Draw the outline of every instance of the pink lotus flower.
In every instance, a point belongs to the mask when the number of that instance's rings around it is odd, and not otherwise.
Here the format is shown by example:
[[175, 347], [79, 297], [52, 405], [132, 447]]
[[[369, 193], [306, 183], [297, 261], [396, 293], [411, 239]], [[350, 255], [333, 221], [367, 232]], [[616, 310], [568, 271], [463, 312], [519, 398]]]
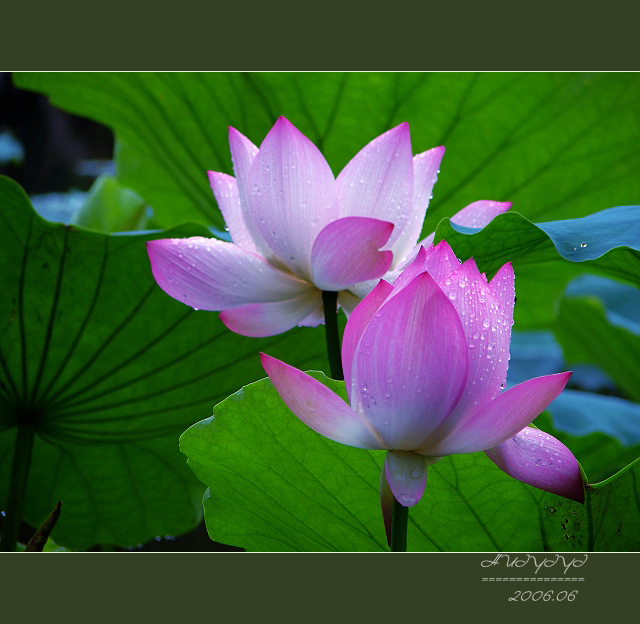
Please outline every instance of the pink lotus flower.
[[[408, 123], [403, 123], [371, 141], [347, 165], [336, 179], [321, 152], [286, 119], [281, 116], [258, 148], [233, 127], [229, 134], [235, 177], [209, 171], [210, 182], [233, 242], [199, 237], [150, 241], [147, 246], [156, 283], [169, 295], [197, 309], [221, 310], [221, 319], [232, 331], [249, 336], [266, 336], [281, 333], [297, 325], [318, 325], [323, 319], [321, 290], [339, 292], [338, 302], [348, 314], [382, 275], [395, 275], [418, 251], [417, 243], [445, 147], [437, 147], [413, 157]], [[460, 224], [480, 228], [511, 205], [507, 203], [478, 201], [459, 212], [453, 219]]]
[[342, 359], [349, 405], [316, 379], [268, 355], [261, 354], [263, 366], [283, 400], [295, 415], [315, 431], [335, 441], [355, 447], [387, 450], [381, 483], [383, 513], [388, 528], [392, 501], [388, 487], [400, 505], [413, 506], [421, 499], [427, 481], [427, 467], [446, 455], [484, 451], [504, 472], [530, 485], [582, 502], [584, 495], [579, 465], [570, 450], [552, 436], [528, 426], [564, 388], [571, 374], [566, 372], [531, 379], [504, 391], [515, 297], [513, 267], [507, 262], [489, 283], [471, 259], [461, 265], [448, 244], [444, 241], [424, 249], [392, 285], [382, 279], [354, 310], [346, 325], [342, 346]]

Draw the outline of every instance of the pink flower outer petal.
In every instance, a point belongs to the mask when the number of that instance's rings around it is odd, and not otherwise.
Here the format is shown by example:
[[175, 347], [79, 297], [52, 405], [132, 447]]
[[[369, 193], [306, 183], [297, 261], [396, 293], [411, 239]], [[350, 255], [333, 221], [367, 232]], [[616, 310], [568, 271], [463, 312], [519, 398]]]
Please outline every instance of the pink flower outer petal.
[[455, 214], [450, 220], [461, 226], [481, 229], [489, 223], [498, 215], [507, 211], [512, 207], [512, 202], [500, 202], [488, 200], [480, 200], [470, 204]]
[[233, 242], [247, 252], [258, 253], [252, 237], [245, 223], [244, 217], [236, 181], [232, 176], [219, 172], [209, 171], [208, 175], [211, 187], [223, 216]]
[[427, 255], [431, 250], [427, 251], [421, 245], [416, 256], [413, 260], [396, 278], [393, 282], [394, 293], [396, 294], [420, 274], [426, 271], [426, 264], [425, 264]]
[[412, 210], [413, 194], [413, 160], [409, 124], [405, 122], [379, 136], [362, 148], [345, 167], [339, 175], [336, 182], [339, 211], [339, 216], [365, 216], [391, 222], [396, 226], [388, 242], [390, 248], [407, 225]]
[[342, 308], [347, 318], [352, 314], [356, 307], [361, 301], [362, 298], [355, 295], [351, 292], [345, 290], [340, 292], [338, 296], [338, 303], [340, 308]]
[[[296, 326], [305, 323], [308, 318], [311, 324], [311, 316], [322, 306], [321, 295], [317, 290], [311, 290], [296, 298], [276, 302], [253, 304], [231, 309], [223, 310], [220, 314], [220, 319], [231, 331], [245, 336], [256, 337], [264, 337], [280, 334]], [[323, 317], [321, 317], [316, 324], [321, 321]]]
[[258, 255], [244, 251], [235, 244], [205, 237], [192, 237], [183, 239], [161, 239], [147, 242], [147, 250], [151, 263], [153, 276], [161, 288], [172, 297], [197, 309], [212, 310], [221, 310], [253, 303], [263, 303], [294, 298], [311, 289], [310, 285], [273, 267]]
[[445, 152], [445, 147], [439, 146], [413, 156], [413, 207], [403, 231], [393, 244], [392, 249], [394, 256], [393, 268], [397, 268], [410, 259], [411, 253], [414, 248], [422, 230], [424, 219], [438, 174], [441, 162]]
[[439, 284], [447, 277], [460, 268], [461, 263], [450, 246], [444, 239], [434, 246], [427, 249], [427, 255], [425, 261], [425, 268]]
[[240, 201], [242, 205], [248, 207], [248, 201], [251, 191], [248, 185], [249, 174], [252, 163], [260, 149], [252, 143], [249, 139], [233, 127], [229, 127], [229, 140], [235, 177], [238, 185]]
[[540, 430], [530, 427], [525, 427], [516, 435], [497, 446], [487, 450], [486, 453], [493, 462], [505, 472], [516, 479], [543, 490], [583, 503], [585, 496], [580, 467], [577, 460], [568, 448], [554, 437]]
[[251, 192], [249, 202], [253, 220], [263, 239], [279, 259], [297, 275], [306, 280], [310, 280], [310, 256], [312, 245], [321, 229], [338, 217], [335, 193], [335, 180], [332, 172], [324, 157], [315, 145], [284, 117], [280, 117], [265, 138], [252, 164], [249, 176]]
[[386, 272], [391, 264], [393, 257], [392, 251], [379, 251], [389, 238], [394, 227], [392, 223], [365, 217], [345, 217], [331, 222], [322, 229], [313, 244], [311, 255], [311, 272], [312, 282], [321, 290], [338, 292], [346, 289], [361, 281], [378, 278]]
[[395, 498], [401, 505], [408, 507], [416, 505], [422, 499], [427, 479], [427, 463], [426, 458], [413, 452], [399, 451], [390, 451], [386, 454], [384, 467], [386, 479]]
[[488, 449], [498, 445], [512, 437], [533, 421], [563, 390], [571, 374], [569, 371], [530, 379], [517, 385], [502, 393], [481, 409], [460, 419], [452, 430], [447, 428], [446, 423], [431, 440], [427, 440], [416, 452], [430, 456], [440, 456], [452, 454], [469, 453]]
[[505, 383], [508, 364], [511, 326], [513, 321], [511, 314], [505, 314], [495, 294], [477, 268], [473, 259], [469, 259], [453, 273], [440, 282], [440, 286], [455, 307], [461, 320], [469, 350], [469, 371], [465, 389], [459, 402], [447, 421], [446, 426], [452, 429], [458, 420], [465, 418], [499, 395]]
[[515, 276], [512, 264], [508, 262], [500, 268], [491, 281], [490, 286], [499, 302], [501, 311], [505, 318], [510, 319], [510, 329], [513, 324], [513, 320], [515, 301]]
[[360, 303], [353, 311], [348, 320], [343, 334], [342, 345], [342, 363], [347, 393], [351, 402], [352, 384], [352, 371], [355, 353], [362, 334], [375, 314], [393, 290], [393, 286], [381, 279], [378, 284]]
[[434, 280], [440, 284], [449, 275], [460, 268], [460, 263], [447, 242], [443, 240], [439, 242], [436, 246], [431, 245], [427, 247], [421, 245], [414, 259], [402, 272], [393, 283], [396, 290], [402, 288], [417, 275], [425, 271], [429, 273]]
[[349, 407], [341, 398], [320, 382], [299, 370], [261, 352], [260, 357], [264, 368], [280, 396], [292, 412], [310, 428], [327, 438], [346, 445], [361, 448], [380, 450], [384, 447], [373, 428]]
[[360, 409], [380, 434], [387, 447], [394, 450], [415, 450], [440, 425], [458, 401], [465, 384], [467, 373], [467, 349], [463, 330], [456, 312], [451, 303], [427, 272], [416, 277], [405, 287], [384, 302], [365, 329], [357, 347], [354, 360], [351, 402], [355, 409]]
[[262, 237], [254, 221], [250, 206], [251, 191], [249, 177], [251, 166], [259, 150], [249, 139], [233, 127], [229, 127], [229, 140], [239, 200], [246, 229], [260, 255], [269, 260], [274, 260], [275, 256]]
[[298, 323], [299, 326], [308, 327], [316, 327], [324, 323], [324, 308], [321, 294], [317, 292], [317, 298], [318, 304], [316, 308], [307, 316], [303, 320]]

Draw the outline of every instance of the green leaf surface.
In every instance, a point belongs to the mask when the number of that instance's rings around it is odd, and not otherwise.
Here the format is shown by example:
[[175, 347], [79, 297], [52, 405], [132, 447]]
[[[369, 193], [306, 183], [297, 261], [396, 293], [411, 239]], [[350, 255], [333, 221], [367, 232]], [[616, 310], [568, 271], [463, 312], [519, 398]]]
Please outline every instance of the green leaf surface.
[[[204, 499], [205, 518], [211, 538], [256, 551], [387, 551], [379, 499], [379, 484], [384, 452], [358, 449], [334, 443], [309, 429], [287, 409], [268, 379], [248, 385], [215, 407], [213, 416], [190, 427], [180, 438], [180, 445], [196, 475], [209, 487]], [[582, 505], [522, 484], [503, 473], [482, 453], [446, 457], [430, 468], [424, 498], [409, 513], [408, 550], [422, 551], [636, 550], [640, 545], [640, 511], [638, 507], [638, 463], [603, 485], [589, 487], [589, 503]], [[345, 398], [344, 384], [313, 373], [317, 378]]]
[[443, 144], [447, 150], [424, 231], [433, 232], [438, 221], [479, 198], [515, 202], [514, 209], [535, 221], [577, 217], [609, 206], [635, 203], [640, 193], [640, 140], [638, 109], [639, 75], [624, 73], [291, 73], [16, 73], [16, 85], [47, 94], [55, 105], [113, 127], [119, 142], [117, 156], [118, 174], [124, 184], [136, 190], [153, 208], [164, 227], [197, 218], [220, 228], [224, 226], [207, 181], [206, 170], [231, 172], [226, 126], [233, 125], [259, 145], [279, 115], [286, 116], [322, 149], [336, 174], [365, 143], [402, 121], [410, 122], [415, 153]]
[[65, 547], [83, 549], [98, 543], [131, 546], [160, 536], [184, 533], [195, 526], [201, 516], [202, 485], [194, 478], [178, 448], [178, 437], [185, 428], [210, 414], [212, 405], [263, 373], [256, 352], [264, 348], [290, 361], [301, 360], [308, 366], [323, 366], [323, 332], [295, 331], [267, 340], [253, 340], [230, 333], [213, 313], [195, 311], [166, 296], [152, 278], [145, 246], [147, 240], [167, 236], [210, 235], [206, 227], [189, 225], [165, 233], [110, 235], [44, 221], [36, 214], [23, 190], [14, 181], [0, 176], [0, 219], [5, 236], [0, 253], [0, 440], [0, 509], [6, 509], [17, 424], [28, 424], [36, 429], [23, 518], [37, 528], [60, 499], [64, 507], [52, 538]]
[[437, 227], [435, 241], [446, 239], [461, 261], [473, 257], [479, 268], [490, 277], [506, 262], [512, 262], [515, 270], [517, 301], [515, 312], [516, 329], [523, 330], [550, 326], [556, 316], [555, 303], [571, 279], [585, 272], [599, 273], [640, 286], [640, 229], [638, 225], [640, 206], [624, 206], [604, 210], [584, 218], [535, 224], [516, 212], [509, 212], [498, 216], [480, 231], [453, 225], [449, 219], [444, 219]]
[[619, 390], [629, 399], [640, 403], [640, 337], [627, 329], [613, 325], [608, 319], [603, 304], [596, 298], [566, 297], [561, 300], [557, 320], [554, 326], [554, 333], [563, 350], [566, 361], [572, 364], [595, 363], [605, 371], [616, 384]]

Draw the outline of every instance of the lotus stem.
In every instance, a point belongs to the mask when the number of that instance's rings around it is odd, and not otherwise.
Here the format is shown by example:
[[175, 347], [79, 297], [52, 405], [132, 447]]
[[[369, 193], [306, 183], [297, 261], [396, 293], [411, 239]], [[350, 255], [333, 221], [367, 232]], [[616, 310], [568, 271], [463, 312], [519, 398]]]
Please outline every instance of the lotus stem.
[[391, 552], [406, 552], [407, 542], [407, 529], [409, 508], [400, 504], [394, 497], [392, 511], [391, 536]]
[[337, 306], [338, 292], [323, 291], [322, 295], [324, 311], [326, 343], [331, 375], [332, 379], [341, 380], [345, 379], [342, 367], [340, 339], [339, 334], [337, 318]]

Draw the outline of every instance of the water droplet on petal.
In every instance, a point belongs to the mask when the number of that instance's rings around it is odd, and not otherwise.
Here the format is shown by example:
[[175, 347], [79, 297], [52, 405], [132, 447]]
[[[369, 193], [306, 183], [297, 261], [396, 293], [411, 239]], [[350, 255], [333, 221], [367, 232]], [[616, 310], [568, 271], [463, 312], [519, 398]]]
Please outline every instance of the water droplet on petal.
[[423, 473], [422, 474], [422, 470], [418, 469], [416, 469], [411, 473], [412, 478], [420, 478]]
[[585, 248], [587, 247], [587, 243], [585, 242], [581, 242], [580, 245], [581, 248]]

